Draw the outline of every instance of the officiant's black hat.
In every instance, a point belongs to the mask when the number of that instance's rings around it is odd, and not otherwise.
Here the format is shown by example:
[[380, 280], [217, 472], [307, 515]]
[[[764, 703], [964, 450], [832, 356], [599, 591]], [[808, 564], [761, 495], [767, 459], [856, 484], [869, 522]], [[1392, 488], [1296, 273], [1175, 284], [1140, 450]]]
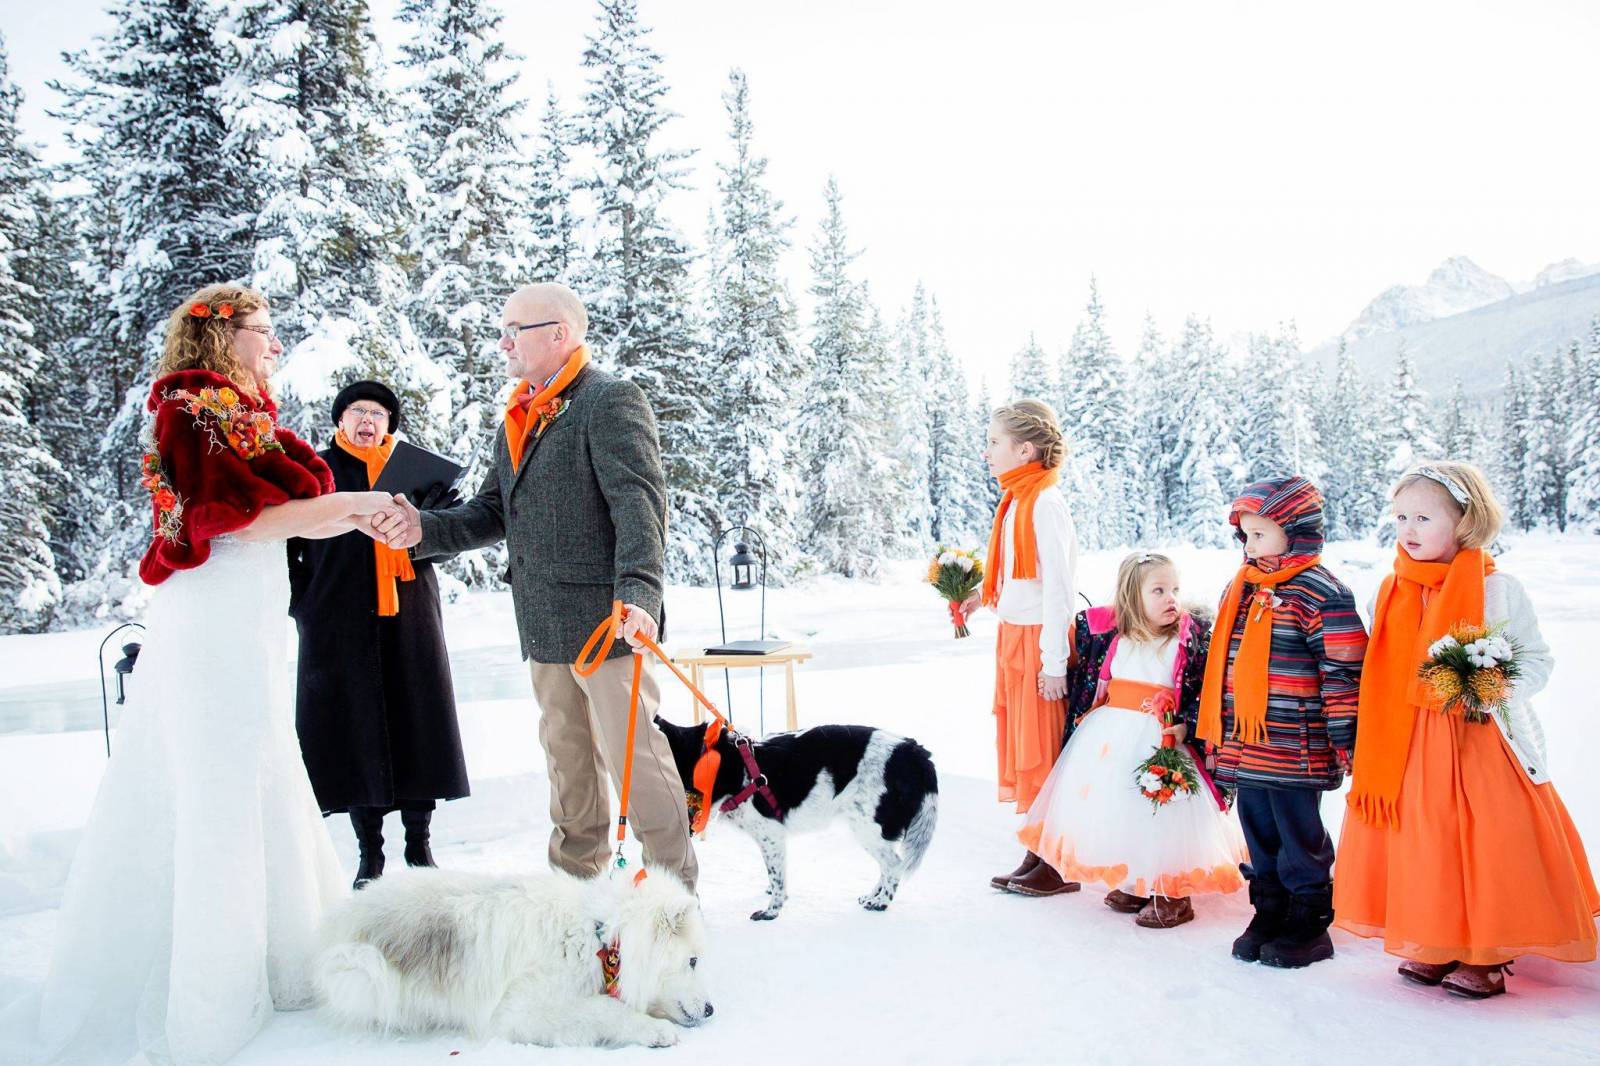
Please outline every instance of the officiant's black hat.
[[356, 401], [365, 399], [377, 402], [390, 412], [388, 432], [392, 434], [398, 429], [401, 419], [400, 406], [396, 395], [386, 386], [376, 381], [364, 380], [349, 384], [338, 393], [333, 402], [332, 409], [332, 421], [337, 424], [348, 407]]

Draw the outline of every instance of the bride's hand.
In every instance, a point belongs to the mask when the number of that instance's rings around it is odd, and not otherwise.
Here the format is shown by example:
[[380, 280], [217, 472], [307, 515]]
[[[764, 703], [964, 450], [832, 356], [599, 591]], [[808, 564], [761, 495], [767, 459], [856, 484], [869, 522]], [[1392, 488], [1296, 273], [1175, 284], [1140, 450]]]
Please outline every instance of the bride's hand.
[[392, 497], [385, 492], [366, 491], [368, 492], [350, 492], [340, 493], [349, 509], [350, 516], [368, 517], [392, 506]]

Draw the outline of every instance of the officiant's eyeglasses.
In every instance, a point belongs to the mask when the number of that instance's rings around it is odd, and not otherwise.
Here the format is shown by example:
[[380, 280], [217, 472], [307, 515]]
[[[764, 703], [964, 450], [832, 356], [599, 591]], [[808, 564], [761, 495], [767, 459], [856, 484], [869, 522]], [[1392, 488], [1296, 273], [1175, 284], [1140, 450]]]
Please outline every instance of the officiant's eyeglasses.
[[346, 409], [347, 413], [355, 415], [359, 421], [370, 421], [376, 423], [386, 421], [389, 417], [389, 412], [385, 409], [379, 408], [351, 406]]
[[559, 320], [552, 320], [533, 324], [525, 325], [512, 324], [503, 327], [501, 333], [501, 340], [514, 342], [521, 331], [561, 324]]

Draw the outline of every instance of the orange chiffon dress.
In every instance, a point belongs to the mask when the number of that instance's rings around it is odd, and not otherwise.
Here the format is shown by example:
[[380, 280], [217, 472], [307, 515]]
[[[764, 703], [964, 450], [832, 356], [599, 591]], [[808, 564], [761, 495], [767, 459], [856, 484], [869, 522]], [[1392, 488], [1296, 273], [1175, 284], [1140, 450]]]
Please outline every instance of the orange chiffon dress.
[[1001, 802], [1015, 802], [1018, 813], [1027, 813], [1051, 771], [1061, 748], [1066, 716], [1066, 700], [1043, 700], [1037, 689], [1042, 657], [1040, 642], [1043, 625], [1019, 625], [1001, 622], [996, 647], [996, 679], [994, 709], [998, 766], [998, 797]]

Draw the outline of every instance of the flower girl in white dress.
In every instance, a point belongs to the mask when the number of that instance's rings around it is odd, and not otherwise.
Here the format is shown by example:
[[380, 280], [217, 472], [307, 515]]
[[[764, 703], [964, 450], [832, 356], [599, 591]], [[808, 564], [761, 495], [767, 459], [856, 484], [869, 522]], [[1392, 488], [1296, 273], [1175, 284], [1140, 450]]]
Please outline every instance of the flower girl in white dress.
[[[1239, 866], [1246, 852], [1238, 823], [1183, 741], [1203, 684], [1209, 626], [1179, 606], [1177, 570], [1169, 558], [1152, 553], [1135, 553], [1119, 566], [1115, 605], [1080, 612], [1075, 622], [1073, 655], [1068, 681], [1070, 737], [1019, 834], [1024, 844], [1049, 862], [1065, 880], [1102, 883], [1110, 890], [1104, 901], [1115, 910], [1135, 914], [1139, 925], [1164, 929], [1193, 919], [1191, 896], [1208, 892], [1231, 893], [1244, 885]], [[1193, 762], [1197, 788], [1192, 792], [1177, 791], [1159, 808], [1142, 792], [1135, 772], [1167, 735]]]

